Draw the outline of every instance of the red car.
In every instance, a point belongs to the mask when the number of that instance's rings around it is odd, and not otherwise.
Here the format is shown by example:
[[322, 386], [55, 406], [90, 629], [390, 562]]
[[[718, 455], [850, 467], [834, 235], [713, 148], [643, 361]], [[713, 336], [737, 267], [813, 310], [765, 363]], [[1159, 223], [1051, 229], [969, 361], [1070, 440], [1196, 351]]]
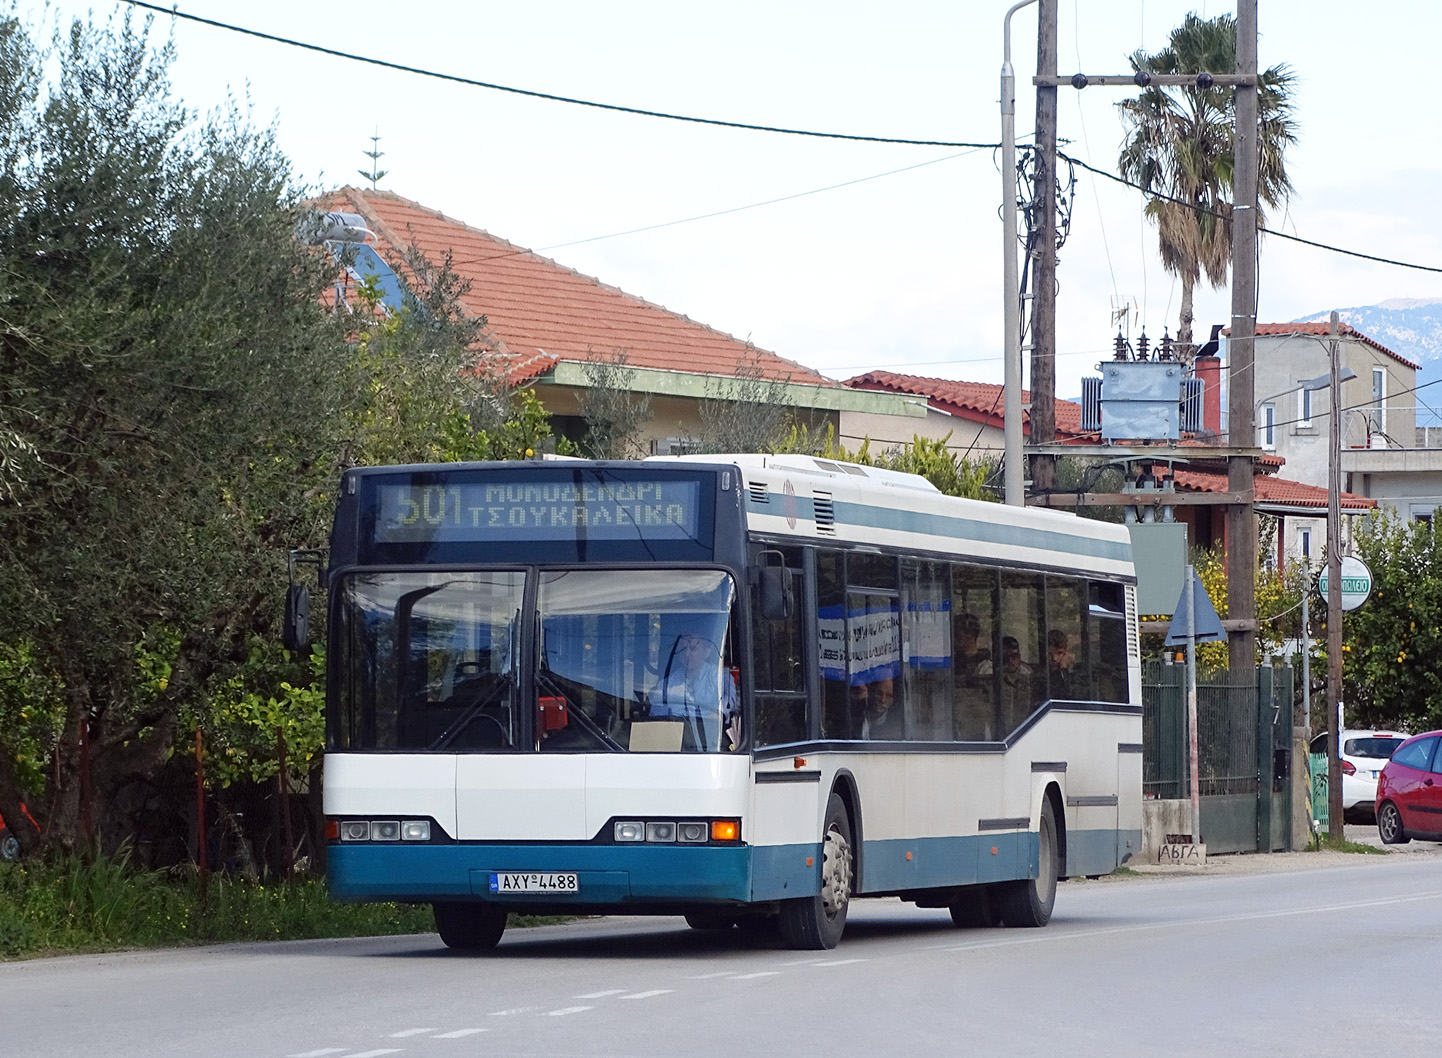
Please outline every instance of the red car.
[[1376, 816], [1380, 837], [1385, 844], [1405, 843], [1413, 838], [1442, 842], [1442, 747], [1442, 730], [1412, 736], [1399, 746], [1382, 769], [1377, 784]]

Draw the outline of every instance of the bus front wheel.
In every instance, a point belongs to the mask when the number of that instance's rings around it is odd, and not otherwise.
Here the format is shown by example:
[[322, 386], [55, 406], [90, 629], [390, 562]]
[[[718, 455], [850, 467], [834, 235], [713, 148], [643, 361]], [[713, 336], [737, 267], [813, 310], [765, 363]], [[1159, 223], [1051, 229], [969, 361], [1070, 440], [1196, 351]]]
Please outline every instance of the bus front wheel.
[[497, 945], [507, 925], [507, 912], [493, 903], [483, 902], [446, 902], [433, 904], [435, 923], [442, 942], [450, 949], [472, 951], [491, 950]]
[[1039, 826], [1039, 873], [1036, 879], [1008, 883], [997, 888], [998, 907], [1002, 920], [1009, 927], [1041, 927], [1047, 924], [1051, 916], [1056, 893], [1058, 859], [1057, 836], [1054, 814], [1050, 798], [1043, 797]]
[[830, 797], [823, 827], [820, 891], [813, 896], [783, 901], [779, 909], [779, 927], [783, 942], [790, 948], [806, 950], [832, 949], [838, 943], [844, 930], [854, 876], [854, 853], [850, 820], [844, 802], [834, 792]]

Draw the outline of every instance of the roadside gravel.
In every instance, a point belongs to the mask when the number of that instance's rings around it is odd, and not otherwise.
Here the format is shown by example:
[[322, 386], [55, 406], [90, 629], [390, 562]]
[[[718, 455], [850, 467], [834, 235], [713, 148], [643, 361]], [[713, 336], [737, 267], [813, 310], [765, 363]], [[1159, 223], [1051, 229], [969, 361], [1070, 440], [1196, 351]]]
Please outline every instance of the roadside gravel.
[[[1414, 841], [1401, 845], [1383, 846], [1374, 826], [1348, 825], [1344, 828], [1346, 840], [1377, 850], [1373, 853], [1324, 850], [1254, 854], [1209, 855], [1205, 865], [1181, 865], [1145, 863], [1127, 863], [1126, 868], [1136, 874], [1157, 875], [1228, 875], [1257, 874], [1374, 864], [1386, 857], [1401, 856], [1433, 860], [1442, 868], [1442, 843]], [[1124, 879], [1125, 874], [1110, 876]]]

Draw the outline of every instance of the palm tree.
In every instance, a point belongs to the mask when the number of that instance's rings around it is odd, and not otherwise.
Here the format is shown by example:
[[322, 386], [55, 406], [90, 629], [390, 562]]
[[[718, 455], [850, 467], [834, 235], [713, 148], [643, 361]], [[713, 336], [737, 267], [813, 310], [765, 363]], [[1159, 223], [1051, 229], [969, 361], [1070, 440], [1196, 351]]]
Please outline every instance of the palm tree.
[[[1162, 265], [1182, 280], [1182, 298], [1176, 341], [1184, 353], [1192, 349], [1193, 289], [1204, 273], [1214, 288], [1226, 283], [1230, 259], [1235, 117], [1234, 91], [1228, 87], [1148, 86], [1139, 95], [1118, 104], [1129, 133], [1117, 163], [1120, 175], [1153, 194], [1144, 210], [1157, 227]], [[1233, 73], [1236, 61], [1236, 20], [1229, 14], [1206, 20], [1189, 13], [1181, 26], [1173, 30], [1168, 47], [1150, 56], [1139, 49], [1129, 58], [1134, 71], [1155, 74]], [[1284, 166], [1284, 150], [1295, 141], [1290, 92], [1295, 77], [1287, 66], [1277, 65], [1260, 74], [1258, 87], [1259, 143], [1258, 204], [1276, 208], [1293, 190]], [[1260, 227], [1265, 220], [1259, 208], [1257, 222]]]

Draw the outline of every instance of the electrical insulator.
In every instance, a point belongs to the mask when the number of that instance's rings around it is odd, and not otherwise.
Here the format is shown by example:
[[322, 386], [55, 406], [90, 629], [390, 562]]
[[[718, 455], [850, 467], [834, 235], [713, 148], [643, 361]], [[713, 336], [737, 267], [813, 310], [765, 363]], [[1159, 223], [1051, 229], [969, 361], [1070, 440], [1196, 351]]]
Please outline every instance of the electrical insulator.
[[1127, 344], [1126, 340], [1120, 330], [1119, 330], [1114, 342], [1114, 346], [1115, 350], [1114, 359], [1118, 361], [1124, 361], [1128, 360]]
[[1144, 362], [1149, 359], [1149, 341], [1143, 329], [1137, 344], [1137, 360]]
[[1174, 360], [1173, 340], [1170, 338], [1168, 330], [1164, 327], [1164, 336], [1160, 344], [1158, 359], [1164, 362], [1170, 362]]

